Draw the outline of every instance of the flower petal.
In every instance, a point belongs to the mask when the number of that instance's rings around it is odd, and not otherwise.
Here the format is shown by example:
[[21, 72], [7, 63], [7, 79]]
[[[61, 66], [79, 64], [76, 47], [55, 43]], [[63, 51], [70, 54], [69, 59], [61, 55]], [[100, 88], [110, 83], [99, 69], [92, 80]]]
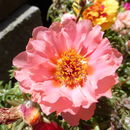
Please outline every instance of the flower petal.
[[74, 115], [71, 114], [67, 112], [66, 113], [62, 113], [63, 118], [72, 126], [75, 126], [79, 124], [79, 120], [81, 119], [85, 120], [89, 120], [92, 116], [94, 113], [95, 108], [95, 104], [94, 104], [92, 105], [91, 106], [91, 107], [87, 109], [85, 109], [81, 107], [80, 108], [78, 112], [79, 113], [77, 113]]
[[33, 38], [35, 38], [36, 39], [38, 32], [43, 31], [49, 30], [45, 27], [41, 26], [38, 26], [40, 27], [36, 27], [33, 31], [32, 34]]
[[[117, 83], [118, 83], [117, 75], [111, 75], [113, 76], [108, 76], [98, 81], [97, 86], [98, 84], [98, 87], [95, 92], [97, 97], [100, 98], [98, 97], [104, 96], [108, 97], [109, 96], [111, 95], [110, 90], [111, 86], [112, 87]], [[109, 92], [109, 95], [108, 94]]]
[[95, 50], [102, 40], [103, 34], [103, 32], [101, 32], [101, 27], [100, 26], [97, 26], [93, 27], [93, 28], [88, 34], [84, 42], [84, 46], [87, 50], [87, 55], [94, 51]]

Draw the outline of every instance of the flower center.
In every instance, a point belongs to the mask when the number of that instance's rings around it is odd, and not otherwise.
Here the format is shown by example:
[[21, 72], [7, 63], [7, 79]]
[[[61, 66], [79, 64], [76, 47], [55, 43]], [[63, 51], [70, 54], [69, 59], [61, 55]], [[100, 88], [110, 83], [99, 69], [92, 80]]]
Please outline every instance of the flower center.
[[57, 63], [56, 74], [56, 79], [62, 84], [66, 85], [68, 87], [73, 88], [77, 86], [77, 85], [81, 85], [81, 86], [83, 85], [83, 81], [85, 81], [87, 76], [87, 68], [88, 66], [86, 58], [85, 58], [79, 54], [77, 54], [77, 53], [74, 49], [70, 49], [72, 50], [66, 51], [61, 55], [61, 59], [60, 60], [59, 59]]

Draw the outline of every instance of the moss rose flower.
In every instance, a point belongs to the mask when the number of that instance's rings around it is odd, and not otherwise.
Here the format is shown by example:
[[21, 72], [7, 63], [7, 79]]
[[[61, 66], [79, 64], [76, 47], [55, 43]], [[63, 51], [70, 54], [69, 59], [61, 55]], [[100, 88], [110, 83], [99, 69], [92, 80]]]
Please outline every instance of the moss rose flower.
[[115, 72], [120, 65], [122, 61], [122, 55], [115, 49], [111, 47], [110, 43], [107, 38], [103, 38], [103, 33], [100, 26], [92, 27], [92, 23], [88, 20], [82, 20], [76, 23], [72, 20], [67, 20], [62, 23], [55, 22], [48, 28], [42, 27], [38, 27], [33, 30], [32, 38], [29, 41], [27, 45], [26, 50], [15, 57], [12, 64], [18, 68], [15, 72], [15, 78], [19, 81], [21, 90], [26, 93], [31, 93], [33, 101], [39, 103], [44, 113], [49, 114], [56, 111], [58, 114], [62, 114], [63, 118], [71, 125], [77, 125], [80, 119], [87, 120], [91, 118], [94, 113], [96, 101], [102, 96], [111, 97], [111, 87], [118, 82], [118, 78]]
[[[92, 2], [92, 5], [91, 5], [85, 9], [84, 10], [82, 14], [81, 20], [82, 19], [87, 19], [91, 20], [94, 26], [96, 25], [100, 25], [102, 28], [102, 30], [105, 30], [110, 28], [114, 22], [115, 22], [118, 11], [119, 5], [120, 4], [116, 1], [118, 0], [92, 0], [94, 1], [90, 0], [90, 1], [88, 0], [88, 4], [90, 2]], [[77, 9], [75, 6], [78, 4], [74, 3], [73, 6], [74, 11], [77, 15], [78, 13], [79, 15], [80, 9]], [[82, 1], [80, 0], [74, 0], [75, 2], [79, 3]]]
[[113, 30], [117, 32], [120, 32], [118, 31], [123, 32], [125, 30], [126, 31], [125, 35], [126, 34], [129, 32], [130, 26], [130, 10], [126, 10], [128, 11], [121, 12], [118, 14], [117, 19], [114, 24], [113, 23], [112, 30]]

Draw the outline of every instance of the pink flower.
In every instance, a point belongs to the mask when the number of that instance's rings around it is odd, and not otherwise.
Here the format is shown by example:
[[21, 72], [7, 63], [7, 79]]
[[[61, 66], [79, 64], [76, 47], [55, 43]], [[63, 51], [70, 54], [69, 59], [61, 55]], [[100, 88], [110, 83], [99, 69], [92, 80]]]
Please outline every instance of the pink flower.
[[124, 4], [124, 8], [127, 10], [130, 10], [130, 3], [128, 2]]
[[125, 26], [118, 18], [112, 26], [112, 30], [116, 31], [117, 32], [123, 29], [124, 27], [125, 29]]
[[107, 38], [103, 38], [103, 33], [100, 26], [92, 27], [92, 23], [88, 20], [83, 20], [77, 23], [71, 20], [67, 20], [61, 24], [57, 22], [53, 23], [49, 28], [42, 27], [38, 27], [33, 30], [32, 38], [29, 41], [27, 45], [26, 50], [15, 57], [12, 64], [18, 68], [15, 72], [15, 78], [19, 81], [21, 90], [26, 93], [31, 93], [33, 101], [39, 103], [42, 109], [42, 111], [48, 115], [53, 112], [57, 111], [57, 114], [62, 114], [63, 118], [71, 125], [77, 125], [80, 119], [87, 120], [91, 118], [94, 113], [96, 103], [98, 99], [102, 96], [111, 97], [111, 87], [118, 82], [118, 78], [115, 72], [116, 72], [122, 61], [122, 55], [115, 49], [111, 47], [110, 43]]
[[61, 22], [65, 22], [67, 20], [74, 20], [75, 22], [76, 18], [73, 14], [67, 13], [65, 13], [61, 18]]
[[130, 11], [126, 11], [124, 12], [120, 12], [117, 17], [117, 19], [112, 27], [112, 30], [117, 31], [117, 32], [122, 30], [126, 28], [129, 29], [130, 29]]
[[130, 11], [124, 11], [126, 12], [119, 13], [118, 17], [121, 22], [127, 27], [125, 28], [130, 28]]

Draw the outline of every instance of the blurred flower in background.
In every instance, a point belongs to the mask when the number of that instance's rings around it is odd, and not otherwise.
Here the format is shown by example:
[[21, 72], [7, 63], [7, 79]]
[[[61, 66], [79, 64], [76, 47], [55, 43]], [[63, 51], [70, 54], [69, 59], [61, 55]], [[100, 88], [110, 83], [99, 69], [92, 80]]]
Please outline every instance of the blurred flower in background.
[[125, 11], [126, 10], [130, 10], [130, 3], [128, 2], [124, 4]]
[[[115, 0], [94, 0], [93, 2], [91, 1], [88, 2], [86, 4], [88, 4], [88, 6], [86, 5], [86, 9], [84, 9], [83, 13], [82, 11], [81, 19], [88, 19], [92, 21], [93, 25], [99, 25], [101, 26], [103, 30], [109, 29], [116, 19], [116, 18], [118, 11], [119, 5], [117, 1]], [[77, 4], [74, 3], [73, 7], [76, 14], [77, 14], [77, 16], [80, 11], [80, 7], [79, 9], [77, 8], [76, 7]], [[75, 3], [80, 3], [80, 0], [74, 0], [77, 2]], [[91, 2], [90, 6], [89, 4]]]
[[130, 26], [130, 10], [126, 10], [128, 11], [121, 12], [118, 14], [117, 19], [113, 25], [112, 26], [112, 30], [117, 31], [115, 32], [119, 32], [123, 34], [127, 34], [129, 32]]

